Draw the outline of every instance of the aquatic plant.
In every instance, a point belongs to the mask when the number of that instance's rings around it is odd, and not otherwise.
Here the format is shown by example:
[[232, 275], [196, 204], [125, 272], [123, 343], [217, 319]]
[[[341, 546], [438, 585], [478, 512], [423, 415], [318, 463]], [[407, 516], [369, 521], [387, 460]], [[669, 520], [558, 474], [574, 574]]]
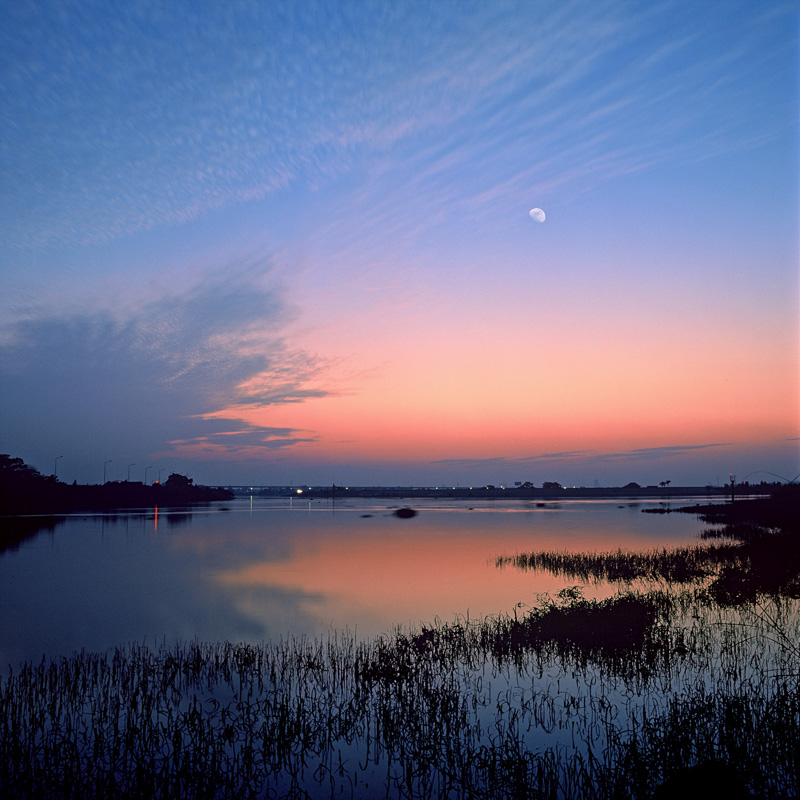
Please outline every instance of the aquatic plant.
[[498, 557], [495, 564], [499, 567], [512, 566], [523, 570], [544, 571], [573, 580], [580, 580], [585, 583], [605, 581], [614, 582], [630, 582], [641, 579], [653, 580], [663, 580], [669, 583], [683, 583], [695, 581], [717, 573], [722, 564], [730, 564], [732, 559], [736, 559], [739, 552], [737, 544], [723, 544], [672, 548], [659, 548], [646, 551], [617, 550], [597, 553], [560, 551], [538, 551]]
[[[766, 799], [797, 795], [800, 730], [797, 641], [800, 628], [797, 602], [730, 609], [693, 609], [685, 614], [666, 597], [626, 595], [599, 603], [572, 589], [510, 615], [477, 620], [460, 619], [364, 641], [333, 632], [328, 639], [293, 639], [256, 645], [192, 642], [154, 648], [133, 644], [103, 654], [81, 653], [55, 661], [28, 664], [0, 679], [0, 794], [5, 797], [362, 798], [645, 798], [686, 768], [712, 760], [736, 769], [741, 783]], [[612, 628], [626, 625], [616, 640]]]
[[704, 532], [706, 539], [721, 536], [740, 540], [736, 553], [736, 558], [724, 563], [718, 575], [709, 587], [709, 592], [716, 602], [727, 605], [752, 602], [765, 595], [776, 597], [800, 597], [800, 542], [797, 532], [792, 530], [765, 528], [747, 523], [738, 522], [719, 529]]

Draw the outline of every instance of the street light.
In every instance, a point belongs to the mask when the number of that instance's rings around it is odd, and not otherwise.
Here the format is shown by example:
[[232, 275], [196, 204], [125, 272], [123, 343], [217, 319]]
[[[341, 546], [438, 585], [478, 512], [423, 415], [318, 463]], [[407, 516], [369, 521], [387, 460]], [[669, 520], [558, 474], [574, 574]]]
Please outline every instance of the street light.
[[158, 479], [159, 485], [161, 482], [161, 475], [163, 471], [166, 471], [166, 468], [161, 468], [159, 471], [159, 481]]
[[104, 461], [103, 474], [103, 483], [105, 486], [106, 480], [106, 466], [107, 464], [112, 462], [112, 460], [111, 459]]
[[135, 466], [135, 463], [133, 463], [128, 465], [127, 474], [127, 478], [126, 482], [129, 482], [130, 480], [130, 470], [132, 466]]
[[147, 476], [148, 470], [152, 468], [151, 466], [147, 466], [145, 470], [144, 484], [147, 485]]
[[54, 464], [54, 477], [58, 478], [57, 477], [57, 463], [59, 459], [63, 458], [63, 454], [59, 456], [55, 457]]

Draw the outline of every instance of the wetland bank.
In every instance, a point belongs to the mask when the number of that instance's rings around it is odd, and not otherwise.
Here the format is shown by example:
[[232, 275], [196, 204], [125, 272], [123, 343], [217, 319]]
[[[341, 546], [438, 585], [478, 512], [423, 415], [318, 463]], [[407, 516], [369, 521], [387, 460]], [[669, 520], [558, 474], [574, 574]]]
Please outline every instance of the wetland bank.
[[[445, 546], [436, 553], [440, 574], [457, 561], [458, 544], [481, 560], [481, 569], [511, 583], [516, 600], [495, 612], [477, 613], [472, 603], [455, 614], [420, 616], [373, 633], [340, 625], [255, 637], [204, 636], [127, 639], [114, 646], [84, 647], [9, 664], [0, 682], [0, 788], [11, 797], [246, 797], [637, 798], [670, 796], [683, 783], [709, 774], [730, 796], [797, 797], [800, 755], [799, 622], [795, 565], [768, 568], [797, 531], [702, 522], [692, 515], [641, 515], [642, 506], [591, 508], [601, 532], [590, 533], [578, 523], [583, 514], [564, 505], [560, 509], [449, 509], [437, 523]], [[316, 539], [318, 558], [339, 569], [319, 530], [305, 541], [299, 523], [292, 532], [304, 542], [293, 554], [275, 542], [271, 561], [263, 556], [229, 560], [212, 574], [239, 607], [261, 615], [256, 588], [280, 585], [278, 563], [303, 573], [304, 603], [320, 606], [324, 587], [309, 554]], [[356, 540], [362, 547], [371, 536], [400, 540], [424, 562], [432, 557], [425, 520], [441, 513], [424, 507], [413, 520], [399, 520], [387, 509], [357, 507], [334, 516], [344, 528], [378, 524]], [[215, 538], [200, 527], [188, 542], [191, 517], [159, 530], [177, 552], [208, 553]], [[406, 568], [391, 548], [369, 556], [374, 568], [391, 561], [397, 571]], [[114, 550], [119, 524], [94, 532]], [[482, 546], [471, 547], [468, 530], [480, 520]], [[291, 510], [294, 520], [331, 512], [313, 508]], [[57, 529], [37, 541], [66, 549]], [[276, 518], [254, 514], [263, 536]], [[513, 535], [497, 531], [501, 517], [518, 527]], [[338, 598], [353, 615], [360, 597]], [[425, 594], [406, 572], [407, 593]], [[128, 542], [143, 534], [127, 520]], [[424, 606], [411, 602], [404, 609], [406, 619]], [[229, 508], [228, 519], [250, 512]], [[254, 541], [240, 534], [239, 550]], [[466, 531], [460, 539], [441, 530]], [[543, 523], [557, 519], [555, 533]], [[648, 536], [627, 536], [637, 528]]]

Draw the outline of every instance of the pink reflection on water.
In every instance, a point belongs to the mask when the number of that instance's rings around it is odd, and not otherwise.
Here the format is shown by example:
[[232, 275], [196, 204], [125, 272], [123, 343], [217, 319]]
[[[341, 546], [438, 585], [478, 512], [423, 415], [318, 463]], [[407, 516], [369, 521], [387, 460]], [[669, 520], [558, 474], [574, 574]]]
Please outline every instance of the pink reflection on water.
[[[512, 612], [517, 604], [534, 604], [538, 593], [554, 593], [577, 582], [540, 572], [524, 572], [513, 567], [497, 568], [496, 557], [535, 550], [606, 551], [621, 548], [641, 549], [690, 543], [698, 528], [696, 520], [685, 515], [642, 515], [639, 508], [602, 507], [602, 511], [575, 504], [561, 508], [529, 509], [424, 509], [412, 520], [397, 520], [385, 508], [367, 519], [351, 511], [337, 511], [335, 521], [329, 514], [295, 512], [281, 521], [292, 531], [281, 543], [286, 546], [280, 557], [259, 558], [256, 551], [250, 560], [217, 572], [215, 580], [240, 597], [240, 609], [256, 617], [270, 614], [269, 606], [257, 604], [257, 588], [279, 589], [297, 595], [303, 615], [316, 619], [319, 628], [355, 629], [364, 636], [390, 631], [396, 625], [430, 623], [437, 617], [448, 623], [457, 616], [474, 618]], [[587, 594], [598, 597], [613, 594], [615, 587], [587, 587]], [[240, 534], [253, 543], [254, 537], [274, 535], [274, 529]]]

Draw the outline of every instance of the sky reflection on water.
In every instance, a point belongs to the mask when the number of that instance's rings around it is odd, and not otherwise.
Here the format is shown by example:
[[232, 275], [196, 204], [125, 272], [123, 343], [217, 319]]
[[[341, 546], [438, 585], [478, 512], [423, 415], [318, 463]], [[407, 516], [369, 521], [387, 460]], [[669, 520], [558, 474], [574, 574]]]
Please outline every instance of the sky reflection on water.
[[387, 501], [354, 501], [332, 508], [328, 502], [239, 501], [188, 511], [150, 510], [121, 515], [76, 515], [0, 553], [0, 665], [63, 655], [82, 649], [100, 650], [133, 641], [216, 640], [253, 641], [290, 635], [325, 635], [330, 629], [355, 631], [358, 636], [375, 636], [403, 625], [512, 611], [516, 603], [534, 603], [536, 593], [556, 591], [571, 582], [548, 575], [495, 567], [495, 557], [534, 549], [601, 550], [679, 545], [692, 542], [705, 526], [694, 515], [640, 513], [654, 503], [568, 501], [537, 506], [518, 502], [414, 502], [420, 513], [412, 519], [396, 519]]

